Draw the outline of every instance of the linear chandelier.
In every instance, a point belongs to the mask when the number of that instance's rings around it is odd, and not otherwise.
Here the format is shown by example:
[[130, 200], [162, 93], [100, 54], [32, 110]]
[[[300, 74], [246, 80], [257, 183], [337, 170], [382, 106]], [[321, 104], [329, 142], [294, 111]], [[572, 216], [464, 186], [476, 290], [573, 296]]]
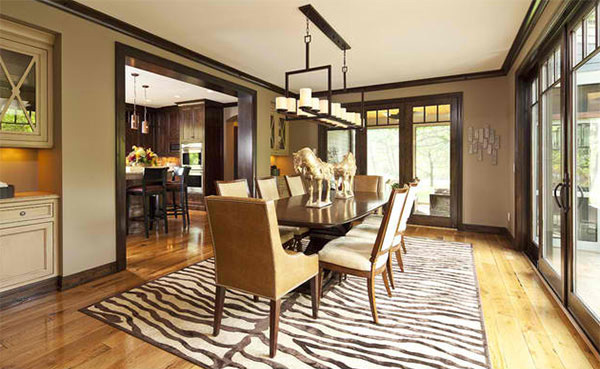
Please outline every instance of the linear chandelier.
[[[306, 66], [304, 69], [285, 72], [285, 96], [280, 96], [275, 99], [276, 110], [284, 115], [286, 121], [311, 120], [328, 127], [348, 129], [359, 129], [364, 127], [364, 119], [360, 113], [349, 111], [339, 103], [332, 103], [331, 65], [316, 67], [310, 67], [310, 43], [312, 39], [309, 28], [310, 20], [343, 51], [343, 65], [342, 70], [344, 87], [346, 91], [346, 77], [348, 70], [346, 62], [346, 51], [351, 48], [342, 38], [310, 4], [299, 8], [306, 16], [306, 34], [304, 38]], [[322, 70], [327, 71], [327, 98], [321, 99], [312, 96], [312, 90], [308, 88], [299, 88], [299, 99], [290, 96], [289, 85], [289, 76], [294, 75], [314, 72]]]

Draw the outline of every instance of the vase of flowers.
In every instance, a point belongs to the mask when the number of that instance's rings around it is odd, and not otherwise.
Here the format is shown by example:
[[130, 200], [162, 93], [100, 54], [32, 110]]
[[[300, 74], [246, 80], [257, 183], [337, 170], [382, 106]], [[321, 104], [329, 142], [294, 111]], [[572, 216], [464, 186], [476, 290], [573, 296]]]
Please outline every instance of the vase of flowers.
[[127, 165], [130, 166], [146, 167], [157, 166], [158, 162], [158, 158], [157, 154], [152, 151], [151, 148], [146, 149], [142, 147], [133, 146], [131, 152], [126, 156]]

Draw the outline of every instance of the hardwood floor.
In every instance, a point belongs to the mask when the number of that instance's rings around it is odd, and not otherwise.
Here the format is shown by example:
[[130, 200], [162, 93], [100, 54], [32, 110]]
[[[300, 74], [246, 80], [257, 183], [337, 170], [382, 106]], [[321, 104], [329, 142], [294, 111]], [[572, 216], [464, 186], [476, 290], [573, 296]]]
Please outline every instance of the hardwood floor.
[[[193, 212], [191, 231], [182, 234], [180, 222], [171, 221], [169, 225], [170, 235], [156, 235], [147, 240], [142, 236], [131, 236], [128, 241], [128, 269], [64, 292], [56, 292], [0, 312], [0, 368], [192, 368], [193, 364], [78, 312], [80, 308], [114, 294], [212, 256], [210, 237], [204, 212]], [[544, 289], [541, 281], [523, 254], [510, 249], [508, 241], [499, 236], [419, 227], [413, 227], [408, 230], [409, 235], [473, 243], [491, 360], [495, 369], [561, 368], [568, 369], [600, 369], [600, 363], [566, 319], [559, 308]]]

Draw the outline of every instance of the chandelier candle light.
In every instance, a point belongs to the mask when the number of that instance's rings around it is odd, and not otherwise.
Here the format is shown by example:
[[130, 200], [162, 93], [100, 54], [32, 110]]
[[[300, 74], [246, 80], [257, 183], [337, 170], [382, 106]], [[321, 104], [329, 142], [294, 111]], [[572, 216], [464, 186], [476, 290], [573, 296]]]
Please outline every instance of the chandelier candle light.
[[139, 127], [139, 116], [137, 115], [136, 108], [136, 83], [137, 77], [140, 75], [137, 73], [133, 73], [131, 74], [133, 77], [134, 81], [133, 85], [134, 87], [133, 112], [130, 122], [130, 128], [136, 131]]
[[149, 87], [149, 85], [143, 85], [144, 93], [144, 101], [145, 99], [144, 108], [144, 119], [142, 123], [142, 133], [144, 134], [148, 134], [149, 132], [149, 123], [147, 119], [147, 94], [147, 90]]
[[[346, 91], [346, 76], [348, 69], [346, 62], [346, 50], [351, 48], [343, 39], [311, 5], [306, 5], [298, 8], [307, 18], [306, 34], [304, 38], [306, 49], [306, 69], [285, 72], [285, 96], [276, 97], [275, 102], [277, 112], [284, 114], [287, 121], [304, 120], [311, 120], [328, 127], [348, 129], [360, 129], [364, 128], [363, 114], [355, 112], [349, 112], [339, 103], [332, 103], [331, 69], [331, 65], [316, 67], [310, 67], [309, 62], [311, 36], [309, 30], [310, 20], [342, 50], [344, 55], [342, 68], [344, 87]], [[289, 77], [292, 75], [315, 72], [321, 70], [327, 71], [327, 80], [328, 90], [326, 99], [321, 99], [312, 96], [312, 88], [299, 88], [299, 100], [289, 96]], [[361, 107], [364, 106], [364, 92], [361, 96], [362, 102]], [[365, 112], [362, 107], [360, 112]]]

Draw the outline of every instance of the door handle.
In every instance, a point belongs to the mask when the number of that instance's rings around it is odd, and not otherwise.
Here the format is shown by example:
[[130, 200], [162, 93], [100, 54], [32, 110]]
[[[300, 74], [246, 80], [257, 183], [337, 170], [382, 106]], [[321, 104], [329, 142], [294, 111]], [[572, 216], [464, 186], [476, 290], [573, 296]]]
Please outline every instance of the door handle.
[[[559, 209], [563, 209], [562, 202], [561, 204], [562, 198], [562, 189], [564, 185], [562, 182], [560, 183], [558, 183], [554, 188], [553, 193], [553, 197], [555, 202]], [[559, 195], [557, 195], [557, 190], [558, 192], [559, 188], [561, 189], [560, 200], [559, 199]]]

